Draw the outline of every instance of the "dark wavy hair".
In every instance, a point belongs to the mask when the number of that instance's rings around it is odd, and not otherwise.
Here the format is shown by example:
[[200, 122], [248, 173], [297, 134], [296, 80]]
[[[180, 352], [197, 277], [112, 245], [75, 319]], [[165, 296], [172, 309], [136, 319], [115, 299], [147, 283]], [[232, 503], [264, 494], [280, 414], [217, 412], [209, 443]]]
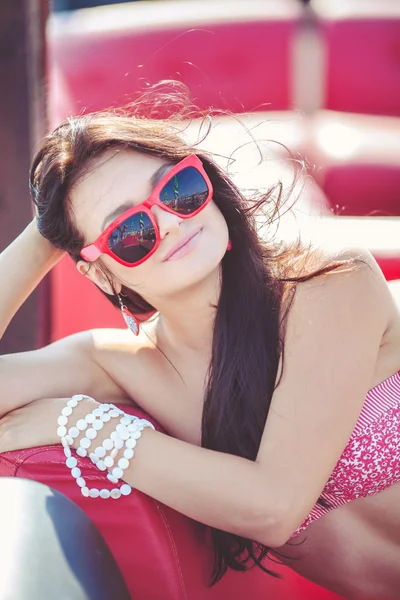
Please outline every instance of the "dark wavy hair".
[[[268, 414], [272, 396], [282, 374], [278, 377], [279, 360], [284, 356], [284, 324], [294, 296], [297, 283], [328, 273], [352, 261], [314, 261], [315, 253], [297, 241], [289, 245], [263, 240], [257, 232], [256, 215], [265, 207], [270, 223], [276, 220], [282, 200], [282, 187], [279, 183], [267, 193], [252, 201], [245, 197], [209, 154], [185, 143], [180, 135], [182, 116], [188, 117], [187, 110], [163, 119], [153, 112], [150, 119], [141, 114], [140, 107], [164, 106], [164, 97], [155, 104], [147, 92], [145, 98], [139, 99], [128, 112], [119, 110], [89, 114], [66, 120], [45, 138], [33, 161], [30, 176], [31, 193], [37, 210], [39, 230], [54, 246], [68, 252], [74, 261], [79, 261], [84, 240], [73, 219], [69, 194], [76, 182], [90, 169], [95, 168], [97, 159], [110, 149], [132, 150], [177, 162], [194, 152], [201, 160], [213, 186], [213, 199], [225, 218], [233, 248], [222, 259], [222, 279], [220, 295], [215, 317], [211, 360], [207, 379], [202, 420], [202, 447], [255, 460]], [[229, 567], [242, 572], [256, 565], [269, 574], [278, 576], [262, 564], [270, 549], [261, 544], [239, 536], [212, 528], [211, 533], [216, 555], [211, 583], [216, 583]], [[132, 290], [123, 285], [124, 302], [129, 310], [139, 318], [145, 319], [155, 311], [154, 307]], [[105, 294], [111, 303], [118, 307], [117, 296]], [[172, 104], [177, 105], [175, 93]], [[321, 497], [319, 503], [327, 505]]]

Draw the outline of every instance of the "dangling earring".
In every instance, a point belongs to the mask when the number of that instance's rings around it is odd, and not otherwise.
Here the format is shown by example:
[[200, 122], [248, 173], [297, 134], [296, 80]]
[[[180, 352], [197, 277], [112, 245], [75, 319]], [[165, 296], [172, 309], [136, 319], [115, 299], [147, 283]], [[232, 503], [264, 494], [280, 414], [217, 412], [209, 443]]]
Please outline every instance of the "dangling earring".
[[120, 295], [118, 295], [118, 299], [120, 304], [121, 311], [126, 324], [129, 330], [137, 336], [139, 335], [139, 324], [135, 317], [130, 313], [128, 311], [121, 299]]
[[227, 247], [227, 251], [230, 251], [232, 248], [232, 242], [230, 238], [229, 239]]

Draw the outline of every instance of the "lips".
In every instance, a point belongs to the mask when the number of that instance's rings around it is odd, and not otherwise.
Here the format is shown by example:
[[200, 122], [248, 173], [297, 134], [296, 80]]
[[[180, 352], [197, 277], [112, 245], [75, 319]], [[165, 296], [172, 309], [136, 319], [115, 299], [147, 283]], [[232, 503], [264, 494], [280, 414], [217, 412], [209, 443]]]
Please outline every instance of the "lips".
[[202, 227], [198, 227], [198, 228], [188, 234], [174, 246], [168, 251], [163, 260], [163, 262], [167, 261], [170, 258], [179, 250], [183, 247], [196, 235], [201, 231]]

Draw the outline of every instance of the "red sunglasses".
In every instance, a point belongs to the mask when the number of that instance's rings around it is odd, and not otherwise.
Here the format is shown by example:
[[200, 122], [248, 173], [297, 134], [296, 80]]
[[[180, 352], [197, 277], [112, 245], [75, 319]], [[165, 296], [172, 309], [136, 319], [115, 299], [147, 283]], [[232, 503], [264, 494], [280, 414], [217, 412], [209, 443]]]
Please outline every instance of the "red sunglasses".
[[210, 202], [213, 190], [212, 185], [205, 171], [201, 160], [195, 155], [190, 155], [179, 162], [163, 177], [146, 200], [130, 209], [115, 219], [93, 243], [84, 247], [79, 255], [88, 262], [93, 262], [103, 253], [107, 254], [124, 266], [136, 266], [144, 262], [157, 250], [161, 240], [158, 225], [151, 210], [152, 206], [156, 205], [169, 212], [178, 215], [182, 218], [191, 218], [200, 212]]

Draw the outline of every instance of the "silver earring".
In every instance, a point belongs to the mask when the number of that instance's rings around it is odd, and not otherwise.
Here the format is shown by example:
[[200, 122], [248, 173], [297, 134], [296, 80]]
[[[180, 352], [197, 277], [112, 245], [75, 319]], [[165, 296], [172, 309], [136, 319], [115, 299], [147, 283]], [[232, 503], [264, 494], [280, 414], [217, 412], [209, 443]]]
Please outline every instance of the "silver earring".
[[130, 313], [123, 303], [121, 299], [120, 295], [118, 295], [118, 299], [120, 304], [121, 311], [125, 322], [129, 330], [137, 336], [139, 335], [139, 324], [135, 317]]

